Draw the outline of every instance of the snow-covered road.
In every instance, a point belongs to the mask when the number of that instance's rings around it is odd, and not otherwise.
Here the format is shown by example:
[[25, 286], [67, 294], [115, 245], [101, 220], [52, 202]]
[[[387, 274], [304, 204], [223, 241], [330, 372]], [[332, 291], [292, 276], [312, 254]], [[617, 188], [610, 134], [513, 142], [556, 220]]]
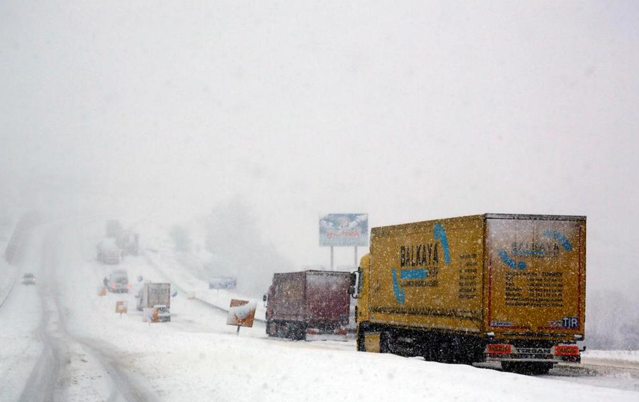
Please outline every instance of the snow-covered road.
[[[268, 339], [260, 322], [252, 329], [243, 328], [238, 337], [234, 327], [225, 326], [225, 313], [179, 295], [172, 300], [172, 322], [148, 325], [135, 308], [135, 292], [139, 277], [162, 281], [190, 283], [189, 273], [176, 266], [169, 272], [151, 264], [143, 257], [127, 258], [120, 268], [126, 269], [135, 285], [130, 293], [98, 296], [96, 290], [102, 279], [113, 268], [95, 263], [94, 246], [100, 235], [97, 224], [68, 222], [44, 225], [35, 230], [24, 245], [24, 256], [19, 265], [21, 272], [33, 272], [39, 277], [37, 286], [15, 285], [0, 311], [0, 401], [287, 401], [455, 400], [474, 401], [630, 401], [639, 400], [639, 382], [630, 375], [617, 377], [558, 374], [536, 378], [467, 366], [442, 364], [388, 355], [358, 353], [351, 342], [296, 342]], [[128, 301], [129, 312], [121, 316], [115, 313], [115, 301]]]
[[20, 265], [25, 272], [34, 272], [39, 280], [37, 286], [15, 286], [0, 313], [3, 326], [2, 339], [8, 340], [7, 359], [2, 361], [1, 395], [16, 395], [20, 401], [82, 401], [89, 400], [136, 401], [155, 400], [154, 395], [136, 384], [131, 376], [122, 373], [114, 357], [114, 348], [95, 338], [82, 339], [67, 331], [66, 322], [67, 307], [61, 307], [58, 284], [59, 251], [64, 238], [57, 236], [60, 226], [45, 226], [36, 230], [29, 239], [26, 256]]
[[12, 400], [17, 400], [25, 386], [25, 381], [44, 352], [43, 344], [40, 338], [41, 331], [40, 324], [42, 313], [40, 299], [37, 293], [37, 288], [31, 286], [23, 288], [16, 287], [7, 298], [0, 311], [0, 395], [12, 396]]

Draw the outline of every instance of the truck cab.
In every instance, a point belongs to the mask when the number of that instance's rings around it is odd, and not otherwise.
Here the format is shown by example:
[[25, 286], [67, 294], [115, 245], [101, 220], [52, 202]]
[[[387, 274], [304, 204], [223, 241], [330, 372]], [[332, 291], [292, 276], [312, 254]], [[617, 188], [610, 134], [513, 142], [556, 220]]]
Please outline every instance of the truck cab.
[[122, 259], [122, 252], [120, 248], [116, 245], [115, 239], [107, 238], [101, 241], [96, 247], [97, 251], [97, 260], [104, 264], [112, 265], [116, 265], [120, 263]]

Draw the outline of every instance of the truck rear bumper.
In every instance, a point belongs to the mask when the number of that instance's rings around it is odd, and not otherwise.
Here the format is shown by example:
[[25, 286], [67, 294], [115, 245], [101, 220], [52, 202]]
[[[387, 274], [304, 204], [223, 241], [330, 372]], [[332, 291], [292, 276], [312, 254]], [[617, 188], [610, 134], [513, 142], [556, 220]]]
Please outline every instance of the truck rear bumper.
[[519, 362], [542, 363], [550, 363], [554, 364], [560, 362], [581, 362], [581, 357], [578, 347], [574, 345], [559, 345], [549, 348], [544, 348], [536, 347], [532, 348], [520, 347], [519, 348], [506, 344], [492, 344], [487, 346], [484, 354], [486, 362]]
[[487, 357], [485, 362], [511, 362], [534, 363], [548, 363], [555, 364], [563, 360], [552, 359], [530, 358], [519, 358], [515, 357], [503, 358], [493, 358]]

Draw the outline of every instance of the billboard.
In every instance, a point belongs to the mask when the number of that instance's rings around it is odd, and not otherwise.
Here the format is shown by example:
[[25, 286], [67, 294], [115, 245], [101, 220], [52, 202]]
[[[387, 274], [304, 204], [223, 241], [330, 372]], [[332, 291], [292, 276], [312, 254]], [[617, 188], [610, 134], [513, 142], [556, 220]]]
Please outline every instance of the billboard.
[[210, 277], [209, 280], [209, 289], [235, 289], [237, 284], [237, 279], [234, 277]]
[[320, 242], [320, 246], [368, 246], [369, 242], [368, 225], [368, 214], [360, 214], [352, 213], [350, 214], [330, 214], [320, 217], [319, 226]]

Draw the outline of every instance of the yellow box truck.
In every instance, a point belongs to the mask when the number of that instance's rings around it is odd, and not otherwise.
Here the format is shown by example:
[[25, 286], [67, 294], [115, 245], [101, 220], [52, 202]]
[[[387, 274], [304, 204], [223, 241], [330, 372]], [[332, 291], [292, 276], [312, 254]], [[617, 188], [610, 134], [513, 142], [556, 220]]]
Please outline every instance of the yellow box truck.
[[354, 281], [351, 291], [357, 298], [357, 348], [361, 351], [392, 353], [409, 356], [422, 356], [428, 360], [467, 363], [490, 361], [501, 362], [503, 370], [536, 374], [546, 373], [559, 361], [580, 362], [580, 352], [577, 342], [584, 339], [585, 318], [586, 238], [586, 218], [579, 216], [486, 214], [480, 215], [372, 228], [370, 252], [361, 259], [356, 290]]

